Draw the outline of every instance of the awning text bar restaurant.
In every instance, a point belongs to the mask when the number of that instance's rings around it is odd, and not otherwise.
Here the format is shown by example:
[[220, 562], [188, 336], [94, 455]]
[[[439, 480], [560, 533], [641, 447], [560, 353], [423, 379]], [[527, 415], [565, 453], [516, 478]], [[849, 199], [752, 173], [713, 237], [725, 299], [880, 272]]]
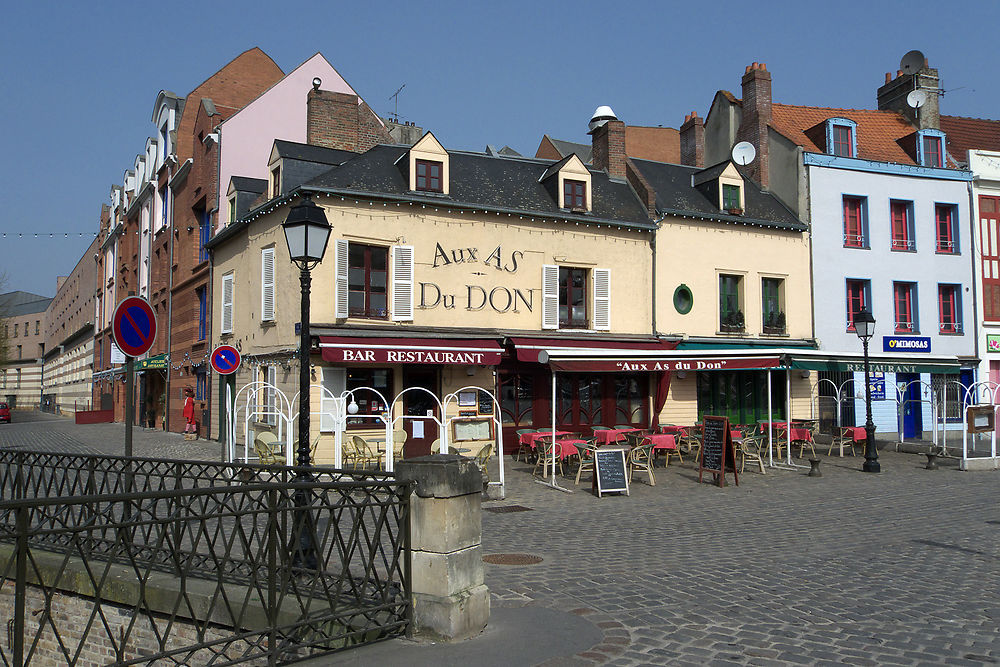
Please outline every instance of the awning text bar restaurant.
[[372, 337], [336, 337], [320, 336], [320, 344], [323, 361], [337, 363], [351, 362], [374, 363], [429, 364], [446, 365], [457, 364], [468, 365], [494, 365], [500, 363], [502, 348], [496, 341], [487, 339], [392, 338]]

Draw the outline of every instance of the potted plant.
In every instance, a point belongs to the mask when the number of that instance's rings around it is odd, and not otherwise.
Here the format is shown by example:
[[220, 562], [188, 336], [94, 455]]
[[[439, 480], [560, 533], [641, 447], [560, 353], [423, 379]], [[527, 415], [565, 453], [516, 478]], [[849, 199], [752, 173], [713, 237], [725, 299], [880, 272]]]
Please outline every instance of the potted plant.
[[744, 329], [744, 316], [741, 310], [736, 310], [723, 317], [721, 324], [722, 324], [722, 331], [731, 332], [742, 332]]
[[780, 311], [773, 311], [767, 315], [764, 324], [764, 333], [769, 334], [785, 334], [785, 314]]
[[738, 207], [734, 207], [727, 209], [727, 211], [730, 215], [742, 215], [743, 213], [743, 209]]

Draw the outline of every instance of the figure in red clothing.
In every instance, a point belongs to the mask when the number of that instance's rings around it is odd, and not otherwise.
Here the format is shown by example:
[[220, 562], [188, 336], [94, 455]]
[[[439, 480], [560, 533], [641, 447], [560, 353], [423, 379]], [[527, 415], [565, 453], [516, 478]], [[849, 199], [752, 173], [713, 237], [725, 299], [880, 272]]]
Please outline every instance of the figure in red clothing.
[[194, 395], [194, 390], [190, 387], [186, 387], [184, 391], [185, 395], [183, 410], [183, 416], [186, 420], [185, 433], [185, 439], [196, 439], [197, 426], [195, 420]]

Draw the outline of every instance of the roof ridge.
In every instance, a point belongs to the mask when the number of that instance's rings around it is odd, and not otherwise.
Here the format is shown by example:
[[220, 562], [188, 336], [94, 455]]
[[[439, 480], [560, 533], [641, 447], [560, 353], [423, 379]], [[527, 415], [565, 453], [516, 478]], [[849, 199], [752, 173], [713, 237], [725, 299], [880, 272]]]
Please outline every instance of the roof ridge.
[[902, 114], [894, 110], [882, 109], [860, 109], [848, 107], [836, 107], [809, 105], [800, 105], [772, 102], [772, 108], [777, 107], [789, 107], [803, 109], [828, 110], [835, 110], [856, 112], [863, 113], [878, 113], [902, 117]]
[[994, 123], [1000, 123], [1000, 119], [993, 119], [974, 117], [953, 115], [951, 114], [941, 114], [939, 118], [944, 118], [960, 120], [971, 120], [987, 122]]

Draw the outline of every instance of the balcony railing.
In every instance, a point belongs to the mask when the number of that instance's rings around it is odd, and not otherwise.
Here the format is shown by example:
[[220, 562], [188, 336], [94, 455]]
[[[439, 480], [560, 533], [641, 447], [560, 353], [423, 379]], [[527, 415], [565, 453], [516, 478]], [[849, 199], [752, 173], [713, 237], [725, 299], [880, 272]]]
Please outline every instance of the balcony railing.
[[911, 239], [892, 239], [891, 244], [891, 250], [915, 251], [915, 240]]
[[937, 252], [942, 253], [956, 253], [956, 245], [953, 240], [937, 239]]
[[914, 333], [916, 330], [915, 323], [911, 322], [905, 322], [897, 321], [895, 325], [895, 333]]
[[847, 247], [862, 248], [866, 247], [866, 244], [864, 236], [859, 234], [848, 234], [844, 233], [844, 246]]
[[963, 334], [963, 327], [961, 322], [943, 322], [940, 323], [939, 332], [943, 334]]

